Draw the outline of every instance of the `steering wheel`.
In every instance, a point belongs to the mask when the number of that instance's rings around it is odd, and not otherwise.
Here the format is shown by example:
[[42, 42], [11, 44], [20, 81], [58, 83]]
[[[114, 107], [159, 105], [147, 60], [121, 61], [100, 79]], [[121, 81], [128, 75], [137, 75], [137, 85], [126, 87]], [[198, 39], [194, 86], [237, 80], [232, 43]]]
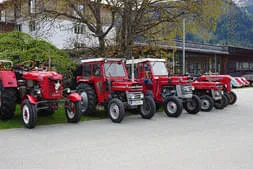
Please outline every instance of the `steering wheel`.
[[35, 62], [31, 60], [26, 60], [28, 61], [25, 61], [19, 64], [19, 66], [21, 69], [29, 71], [29, 70], [33, 70], [35, 67]]

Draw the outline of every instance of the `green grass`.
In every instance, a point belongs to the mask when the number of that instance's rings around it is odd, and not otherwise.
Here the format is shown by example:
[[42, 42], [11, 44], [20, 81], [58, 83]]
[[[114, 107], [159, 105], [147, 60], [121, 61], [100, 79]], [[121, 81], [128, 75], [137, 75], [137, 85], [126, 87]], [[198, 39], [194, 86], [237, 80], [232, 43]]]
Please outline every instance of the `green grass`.
[[[67, 123], [65, 113], [65, 111], [63, 107], [59, 107], [59, 108], [53, 115], [49, 116], [38, 116], [37, 123], [37, 125], [46, 125], [63, 123]], [[16, 112], [14, 118], [10, 120], [6, 121], [1, 121], [0, 119], [0, 129], [20, 128], [24, 127], [20, 111], [20, 107], [18, 104], [16, 107]], [[85, 121], [103, 119], [107, 117], [105, 111], [96, 111], [96, 112], [91, 115], [93, 116], [83, 116], [81, 117], [81, 121]]]

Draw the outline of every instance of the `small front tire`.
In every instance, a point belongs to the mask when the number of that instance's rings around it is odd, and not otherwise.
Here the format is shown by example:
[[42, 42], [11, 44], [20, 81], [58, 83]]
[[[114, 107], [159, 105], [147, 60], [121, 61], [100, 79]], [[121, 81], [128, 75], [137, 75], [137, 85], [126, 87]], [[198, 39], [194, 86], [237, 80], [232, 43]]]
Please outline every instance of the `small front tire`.
[[234, 105], [237, 100], [237, 96], [232, 90], [229, 94], [230, 102], [231, 106], [233, 103]]
[[154, 99], [150, 96], [146, 96], [145, 95], [143, 104], [144, 105], [140, 106], [140, 115], [141, 115], [143, 119], [151, 119], [154, 115], [156, 111], [156, 105]]
[[163, 103], [163, 106], [164, 110], [168, 117], [179, 117], [181, 115], [183, 108], [182, 102], [176, 97], [174, 96], [171, 96], [167, 97]]
[[68, 100], [65, 107], [65, 112], [68, 124], [69, 123], [78, 123], [80, 120], [82, 114], [81, 109], [81, 101], [77, 101], [75, 102]]
[[209, 112], [213, 109], [214, 105], [214, 101], [211, 97], [207, 95], [204, 95], [200, 97], [201, 103], [201, 110], [207, 112]]
[[22, 117], [23, 121], [25, 127], [31, 129], [35, 127], [36, 126], [37, 118], [37, 110], [36, 112], [35, 105], [31, 103], [30, 103], [28, 99], [26, 99], [22, 104], [21, 109], [22, 113]]
[[186, 111], [190, 114], [193, 114], [194, 115], [198, 113], [201, 109], [201, 101], [199, 97], [195, 95], [194, 96], [193, 94], [192, 99], [188, 100], [185, 102], [184, 103], [184, 107]]
[[124, 105], [122, 101], [116, 98], [112, 99], [111, 99], [108, 105], [108, 114], [110, 118], [113, 121], [111, 122], [119, 123], [124, 119], [125, 113], [125, 109]]

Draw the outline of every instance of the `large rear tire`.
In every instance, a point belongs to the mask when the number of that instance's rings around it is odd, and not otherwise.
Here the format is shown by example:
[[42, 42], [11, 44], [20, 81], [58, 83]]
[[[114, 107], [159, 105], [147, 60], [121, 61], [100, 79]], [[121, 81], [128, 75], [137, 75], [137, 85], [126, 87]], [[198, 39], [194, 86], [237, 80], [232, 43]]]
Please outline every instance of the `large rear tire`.
[[181, 115], [183, 108], [183, 106], [180, 100], [175, 96], [171, 96], [167, 97], [163, 103], [163, 106], [164, 110], [168, 117], [179, 117]]
[[213, 109], [214, 105], [214, 101], [211, 97], [207, 95], [204, 95], [200, 97], [201, 103], [201, 111], [209, 112]]
[[65, 107], [65, 112], [68, 124], [69, 123], [78, 123], [80, 120], [82, 114], [81, 111], [81, 101], [74, 102], [69, 100], [68, 100]]
[[26, 99], [22, 104], [21, 109], [23, 122], [25, 127], [31, 129], [35, 127], [36, 126], [37, 118], [37, 111], [36, 113], [35, 105], [31, 103], [30, 103], [28, 99]]
[[237, 96], [232, 90], [229, 94], [230, 100], [230, 104], [235, 104], [235, 103], [237, 100]]
[[194, 95], [193, 94], [192, 99], [188, 100], [185, 102], [184, 103], [184, 107], [186, 111], [190, 114], [194, 114], [194, 115], [198, 113], [199, 113], [199, 112], [201, 109], [201, 102], [200, 98], [196, 95]]
[[81, 102], [81, 113], [84, 115], [92, 114], [96, 109], [97, 99], [96, 94], [93, 88], [89, 85], [84, 83], [80, 83], [77, 87], [77, 91], [80, 95], [82, 99]]
[[156, 105], [154, 100], [153, 97], [149, 96], [146, 96], [145, 95], [143, 104], [144, 105], [140, 106], [140, 116], [141, 114], [142, 118], [147, 119], [151, 119], [154, 115], [156, 111]]
[[6, 120], [11, 119], [14, 117], [16, 106], [16, 99], [17, 101], [16, 93], [16, 89], [14, 88], [4, 88], [0, 81], [0, 115], [2, 120]]
[[125, 115], [125, 109], [124, 105], [122, 101], [116, 98], [109, 100], [108, 109], [108, 114], [109, 116], [112, 121], [112, 122], [119, 123], [124, 119]]

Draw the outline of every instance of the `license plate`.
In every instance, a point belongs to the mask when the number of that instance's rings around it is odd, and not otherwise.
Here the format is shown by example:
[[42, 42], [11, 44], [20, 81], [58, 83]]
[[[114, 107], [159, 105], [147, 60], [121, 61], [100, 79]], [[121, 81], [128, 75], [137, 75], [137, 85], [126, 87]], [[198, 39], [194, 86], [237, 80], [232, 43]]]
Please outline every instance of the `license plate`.
[[135, 100], [137, 101], [130, 100], [130, 105], [133, 106], [138, 105], [142, 105], [143, 103], [143, 101], [141, 100]]

